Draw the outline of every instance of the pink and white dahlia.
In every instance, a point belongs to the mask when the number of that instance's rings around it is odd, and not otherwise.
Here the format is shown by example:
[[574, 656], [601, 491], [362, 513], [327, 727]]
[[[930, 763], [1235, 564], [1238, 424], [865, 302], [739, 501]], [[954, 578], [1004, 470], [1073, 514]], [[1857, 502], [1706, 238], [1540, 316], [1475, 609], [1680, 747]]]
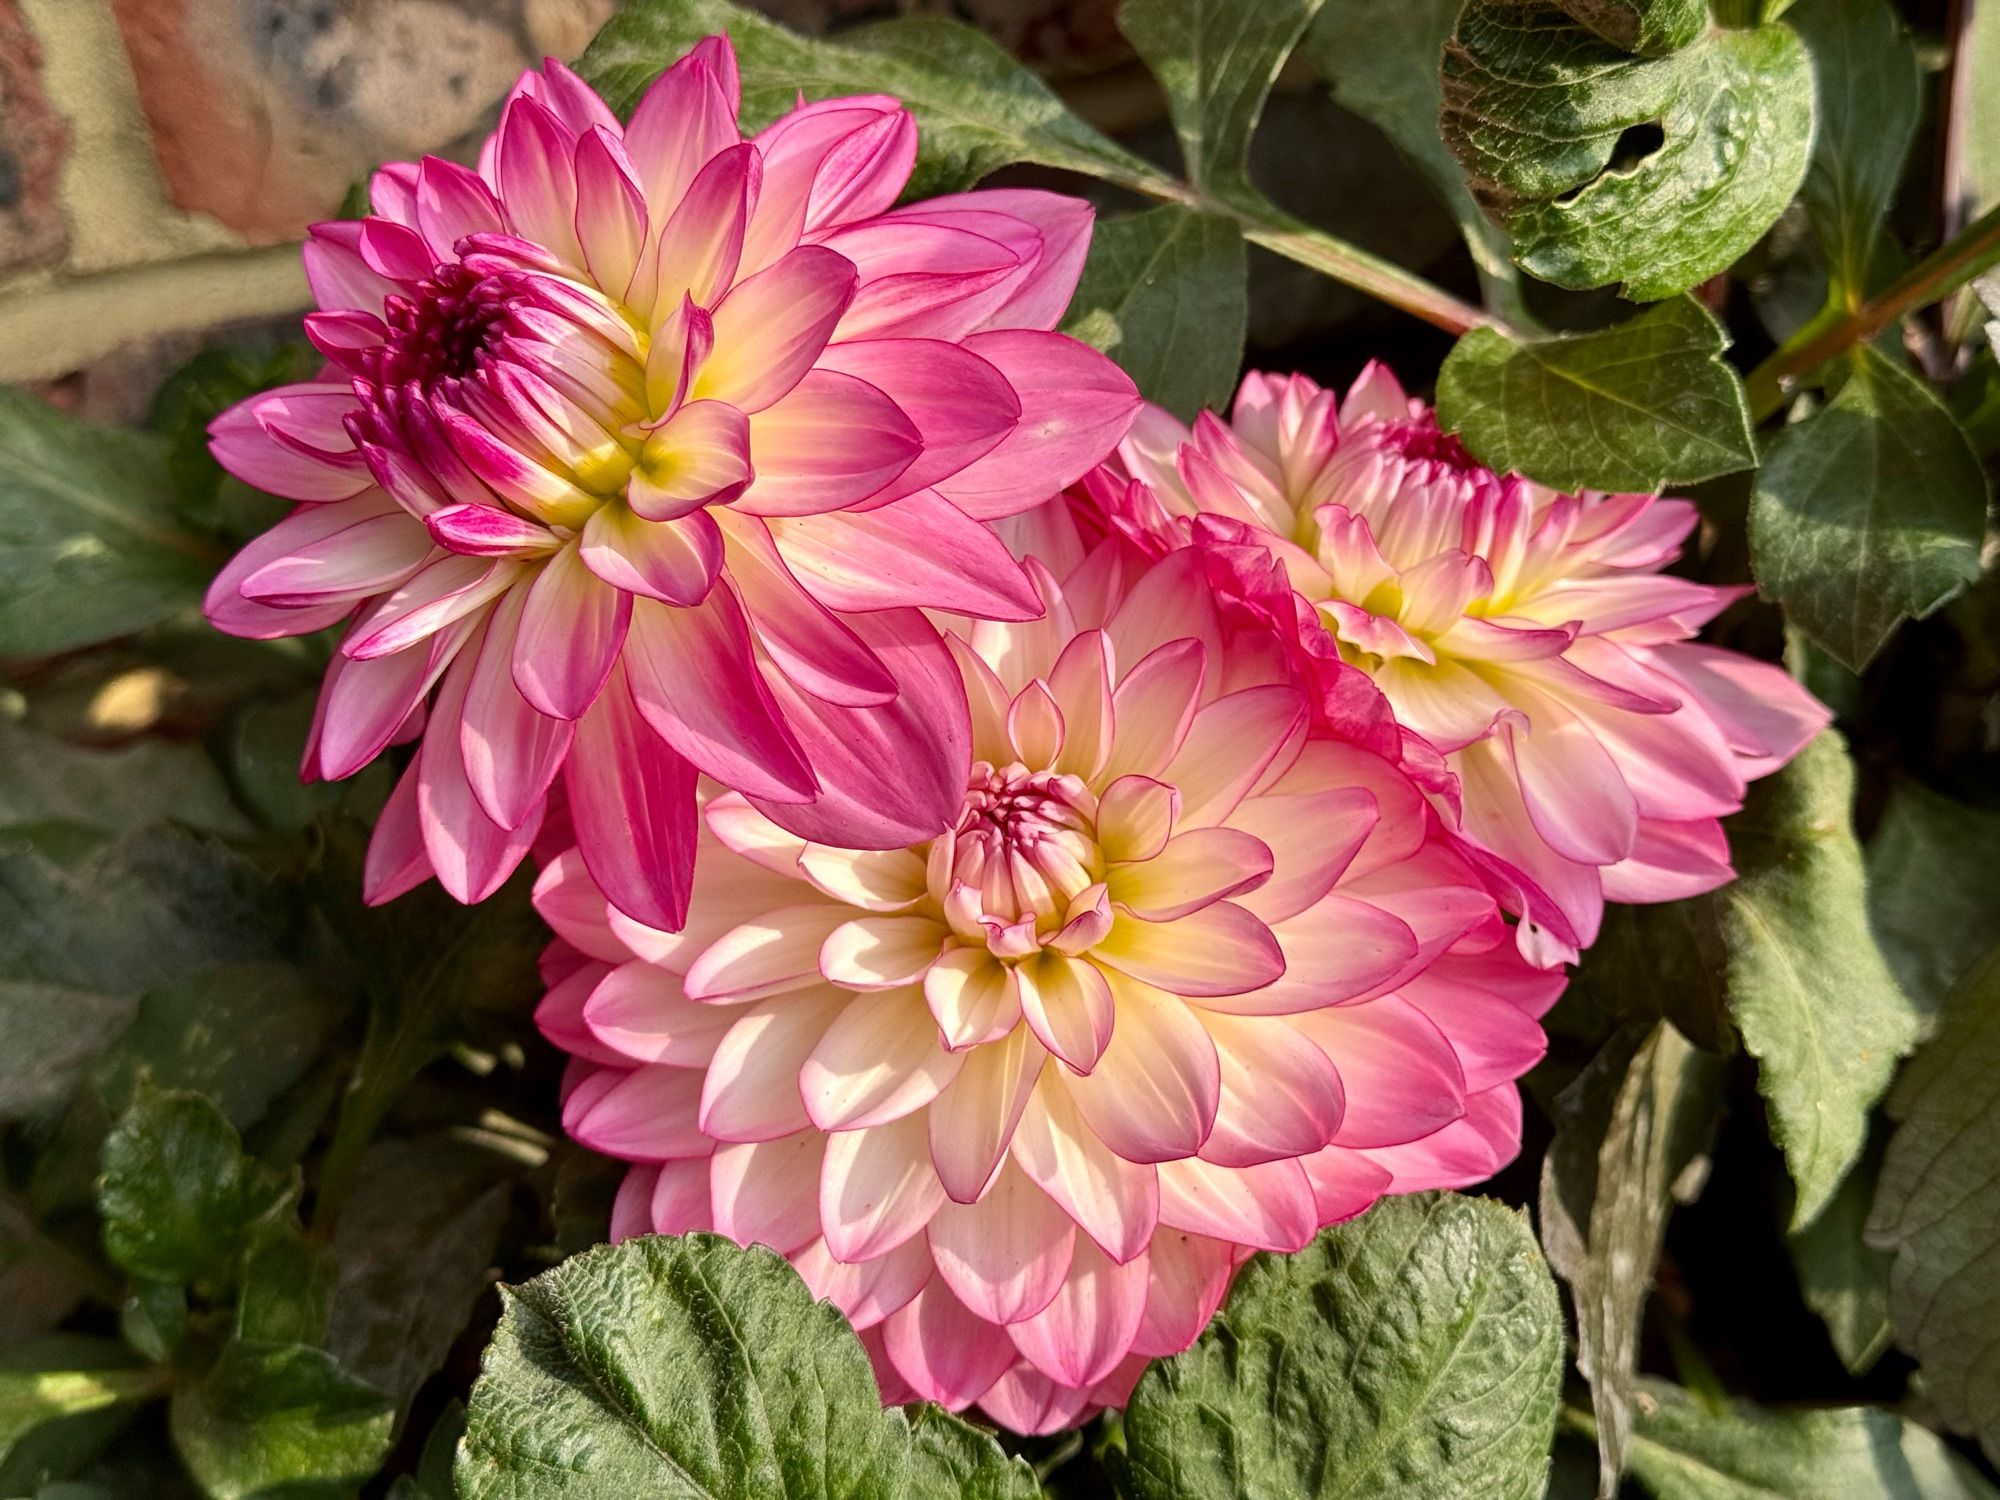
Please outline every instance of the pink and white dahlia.
[[746, 141], [739, 130], [735, 56], [718, 36], [665, 72], [623, 127], [586, 85], [553, 61], [519, 82], [476, 172], [438, 159], [386, 167], [373, 180], [369, 218], [315, 226], [303, 254], [318, 310], [305, 330], [329, 362], [319, 379], [251, 398], [215, 422], [213, 448], [232, 473], [299, 506], [227, 566], [208, 594], [209, 618], [228, 632], [262, 639], [345, 625], [305, 758], [307, 777], [346, 777], [400, 739], [424, 741], [379, 826], [368, 873], [370, 899], [386, 899], [434, 873], [462, 901], [487, 896], [527, 852], [560, 776], [582, 856], [609, 898], [651, 925], [677, 927], [688, 902], [698, 772], [737, 790], [795, 832], [857, 846], [894, 847], [941, 831], [958, 808], [968, 732], [951, 660], [920, 607], [1019, 620], [1039, 608], [1023, 574], [983, 523], [1039, 502], [1101, 458], [1131, 420], [1137, 393], [1111, 362], [1053, 330], [1080, 273], [1092, 216], [1080, 200], [1026, 189], [976, 192], [892, 207], [915, 159], [915, 124], [894, 99], [872, 95], [803, 105]]
[[1132, 483], [1095, 476], [1087, 487], [1109, 521], [1161, 549], [1194, 539], [1246, 583], [1236, 594], [1257, 601], [1256, 570], [1237, 557], [1276, 558], [1264, 613], [1291, 621], [1295, 652], [1319, 667], [1330, 698], [1353, 668], [1368, 673], [1400, 724], [1443, 754], [1460, 787], [1465, 834], [1500, 862], [1485, 866], [1524, 918], [1522, 940], [1540, 961], [1572, 957], [1597, 934], [1604, 901], [1666, 901], [1713, 889], [1733, 877], [1720, 817], [1741, 808], [1747, 781], [1778, 768], [1829, 722], [1830, 713], [1778, 667], [1689, 639], [1743, 591], [1664, 574], [1698, 517], [1691, 502], [1639, 494], [1564, 493], [1480, 466], [1382, 366], [1370, 365], [1342, 400], [1302, 376], [1249, 375], [1240, 388], [1230, 423], [1203, 412], [1192, 431], [1158, 408], [1146, 409], [1118, 450]]
[[536, 900], [559, 937], [546, 956], [542, 1030], [573, 1055], [563, 1119], [585, 1145], [634, 1163], [618, 1199], [612, 1233], [713, 1231], [776, 1248], [862, 1331], [888, 1400], [931, 1399], [1029, 1433], [1057, 1429], [1124, 1400], [1145, 1359], [1185, 1349], [1215, 1311], [1237, 1265], [1257, 1248], [1289, 1252], [1386, 1193], [1481, 1180], [1518, 1149], [1518, 1078], [1543, 1052], [1540, 1016], [1564, 980], [1521, 959], [1506, 920], [1419, 787], [1369, 749], [1308, 734], [1310, 704], [1279, 658], [1225, 632], [1196, 549], [1153, 562], [1115, 538], [1096, 547], [1060, 584], [1031, 561], [1048, 612], [1035, 623], [975, 623], [950, 640], [970, 705], [975, 757], [951, 828], [898, 850], [863, 852], [793, 836], [733, 792], [704, 798], [702, 876], [683, 932], [656, 931], [609, 905], [580, 858], [563, 852], [543, 869]]

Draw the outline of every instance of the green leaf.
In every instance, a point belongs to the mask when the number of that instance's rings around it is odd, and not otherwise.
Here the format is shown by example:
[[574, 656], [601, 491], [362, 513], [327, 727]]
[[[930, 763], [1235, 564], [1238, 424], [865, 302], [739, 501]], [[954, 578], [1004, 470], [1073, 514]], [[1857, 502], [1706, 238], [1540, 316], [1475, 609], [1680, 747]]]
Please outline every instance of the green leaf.
[[1166, 204], [1137, 214], [1099, 222], [1063, 329], [1116, 359], [1149, 399], [1189, 421], [1200, 408], [1225, 409], [1234, 391], [1241, 364], [1247, 312], [1245, 252], [1241, 232], [1233, 220]]
[[[739, 1497], [743, 1500], [891, 1500], [963, 1493], [1025, 1498], [1036, 1494], [1031, 1470], [942, 1413], [909, 1421], [900, 1410], [884, 1410], [861, 1343], [831, 1304], [817, 1303], [789, 1265], [764, 1248], [741, 1249], [714, 1235], [646, 1237], [588, 1251], [505, 1295], [505, 1312], [473, 1391], [455, 1475], [462, 1500], [534, 1500], [538, 1497]], [[962, 1489], [938, 1491], [925, 1483], [944, 1472]]]
[[1748, 517], [1754, 573], [1762, 590], [1783, 605], [1789, 618], [1839, 661], [1857, 671], [1869, 662], [1901, 619], [1928, 614], [1979, 574], [1988, 495], [1984, 469], [1946, 408], [1923, 382], [1870, 345], [1849, 352], [1846, 383], [1820, 412], [1781, 431], [1769, 442]]
[[308, 691], [278, 700], [261, 699], [245, 705], [232, 716], [225, 732], [223, 759], [244, 804], [264, 826], [280, 832], [296, 832], [343, 805], [364, 806], [360, 801], [348, 801], [357, 795], [357, 785], [385, 763], [377, 761], [352, 781], [301, 783], [298, 770], [314, 713], [316, 692]]
[[1552, 1267], [1570, 1284], [1578, 1324], [1578, 1366], [1590, 1385], [1599, 1443], [1601, 1493], [1614, 1495], [1627, 1462], [1642, 1320], [1669, 1217], [1674, 1205], [1693, 1201], [1705, 1179], [1723, 1090], [1721, 1060], [1695, 1049], [1670, 1026], [1658, 1023], [1650, 1031], [1620, 1030], [1554, 1105], [1555, 1137], [1542, 1164], [1540, 1201], [1541, 1240]]
[[1682, 49], [1658, 58], [1636, 57], [1546, 5], [1474, 0], [1463, 10], [1443, 58], [1442, 134], [1466, 173], [1473, 196], [1513, 237], [1516, 263], [1540, 278], [1577, 289], [1620, 283], [1627, 297], [1654, 301], [1688, 289], [1733, 264], [1771, 226], [1797, 190], [1806, 170], [1812, 129], [1811, 65], [1796, 37], [1783, 26], [1707, 31]]
[[[209, 450], [208, 426], [224, 411], [245, 398], [280, 385], [310, 380], [321, 361], [309, 344], [299, 341], [259, 350], [215, 348], [202, 350], [168, 378], [154, 397], [147, 424], [167, 440], [167, 470], [177, 493], [179, 513], [208, 532], [229, 532], [218, 507], [218, 496], [226, 482], [225, 472]], [[283, 515], [289, 503], [273, 498], [274, 520]]]
[[0, 721], [0, 827], [51, 821], [67, 822], [118, 835], [168, 818], [200, 830], [231, 835], [248, 834], [251, 826], [234, 804], [213, 762], [197, 745], [145, 739], [115, 750], [83, 749], [24, 727]]
[[1625, 52], [1654, 56], [1674, 52], [1690, 44], [1699, 36], [1708, 19], [1707, 0], [1564, 0], [1562, 7], [1568, 15]]
[[126, 1360], [83, 1369], [38, 1363], [37, 1352], [31, 1348], [25, 1351], [9, 1351], [4, 1365], [0, 1365], [0, 1463], [10, 1458], [24, 1438], [50, 1423], [163, 1394], [171, 1384], [171, 1373], [155, 1367], [134, 1367]]
[[136, 1276], [181, 1283], [230, 1280], [254, 1226], [286, 1201], [288, 1184], [280, 1175], [242, 1157], [239, 1136], [212, 1101], [198, 1094], [160, 1089], [141, 1079], [131, 1105], [105, 1140], [98, 1203], [104, 1222], [104, 1245], [111, 1258]]
[[1519, 286], [1507, 235], [1481, 212], [1437, 129], [1440, 104], [1439, 58], [1461, 7], [1461, 0], [1339, 0], [1323, 8], [1303, 40], [1303, 49], [1328, 81], [1338, 104], [1377, 125], [1429, 181], [1457, 220], [1490, 296], [1519, 321]]
[[1870, 1243], [1893, 1254], [1890, 1313], [1898, 1342], [1921, 1363], [1926, 1395], [1951, 1428], [1976, 1433], [1989, 1458], [2000, 1458], [2000, 1329], [1992, 1314], [1993, 1269], [2000, 1264], [2000, 1095], [1993, 1083], [2000, 1075], [2000, 952], [1981, 964], [1952, 997], [1938, 1035], [1915, 1056], [1890, 1099], [1889, 1114], [1900, 1123], [1890, 1141], [1867, 1231]]
[[620, 114], [629, 113], [648, 84], [704, 36], [727, 31], [736, 50], [742, 75], [744, 126], [754, 130], [792, 108], [801, 92], [809, 100], [858, 93], [893, 93], [913, 112], [920, 129], [918, 166], [906, 192], [913, 198], [963, 189], [1001, 166], [1024, 162], [1113, 178], [1152, 174], [1150, 169], [1078, 118], [1031, 72], [973, 28], [939, 17], [909, 17], [843, 31], [836, 40], [808, 39], [727, 0], [632, 0], [603, 27], [576, 66]]
[[363, 1157], [359, 1181], [340, 1218], [333, 1244], [339, 1274], [324, 1344], [346, 1368], [404, 1404], [443, 1361], [485, 1290], [510, 1195], [506, 1180], [518, 1165], [466, 1142], [435, 1136], [378, 1143]]
[[98, 1089], [112, 1113], [123, 1111], [142, 1072], [161, 1086], [196, 1091], [212, 1098], [232, 1125], [242, 1131], [258, 1121], [271, 1103], [305, 1073], [342, 1018], [343, 1004], [294, 965], [269, 960], [209, 967], [158, 986], [144, 997], [131, 1024], [93, 1070]]
[[234, 1331], [237, 1339], [255, 1342], [323, 1344], [338, 1269], [335, 1248], [304, 1234], [295, 1221], [266, 1220], [254, 1228], [242, 1258]]
[[1854, 768], [1837, 733], [1819, 735], [1789, 766], [1753, 787], [1745, 809], [1727, 824], [1739, 879], [1716, 893], [1725, 945], [1732, 1013], [1747, 1049], [1758, 1061], [1758, 1086], [1798, 1194], [1792, 1228], [1807, 1225], [1825, 1207], [1863, 1149], [1869, 1113], [1917, 1036], [1917, 1014], [1894, 980], [1869, 929], [1861, 855], [1851, 827]]
[[173, 490], [166, 473], [163, 445], [151, 435], [85, 425], [24, 394], [0, 387], [0, 656], [55, 654], [142, 629], [195, 604], [221, 557], [209, 545], [183, 531], [172, 518]]
[[1561, 490], [1649, 491], [1663, 486], [1694, 483], [1755, 465], [1757, 452], [1742, 382], [1722, 358], [1729, 341], [1720, 324], [1692, 297], [1662, 303], [1615, 327], [1592, 333], [1519, 342], [1488, 326], [1464, 335], [1447, 359], [1438, 377], [1439, 418], [1481, 461], [1500, 471], [1518, 471]]
[[457, 1448], [465, 1430], [466, 1414], [464, 1404], [454, 1398], [438, 1418], [425, 1442], [416, 1472], [399, 1476], [389, 1490], [389, 1500], [459, 1500], [452, 1473]]
[[1850, 1372], [1858, 1377], [1872, 1367], [1892, 1341], [1889, 1317], [1890, 1257], [1865, 1243], [1864, 1230], [1877, 1180], [1882, 1152], [1877, 1144], [1848, 1175], [1824, 1211], [1803, 1230], [1789, 1238], [1788, 1250], [1805, 1302], [1822, 1320], [1834, 1349]]
[[1241, 1273], [1223, 1312], [1188, 1352], [1155, 1364], [1141, 1377], [1123, 1421], [1134, 1500], [1315, 1500], [1338, 1496], [1390, 1500], [1525, 1500], [1543, 1494], [1561, 1374], [1563, 1335], [1558, 1295], [1524, 1216], [1488, 1201], [1434, 1193], [1383, 1200], [1358, 1219], [1328, 1230], [1296, 1256], [1258, 1256]]
[[1610, 1016], [1642, 1024], [1664, 1019], [1687, 1038], [1710, 1052], [1728, 1053], [1736, 1046], [1728, 1009], [1729, 993], [1718, 909], [1711, 896], [1645, 905], [1608, 904], [1597, 940], [1585, 951], [1572, 985]]
[[1813, 67], [1817, 119], [1811, 165], [1804, 187], [1805, 202], [1830, 267], [1849, 305], [1857, 304], [1871, 291], [1869, 269], [1885, 239], [1883, 227], [1898, 185], [1922, 104], [1919, 68], [1915, 51], [1894, 9], [1884, 0], [1816, 0], [1798, 11], [1791, 23], [1806, 43]]
[[1857, 1407], [1771, 1412], [1740, 1404], [1715, 1411], [1678, 1387], [1651, 1380], [1644, 1382], [1632, 1450], [1632, 1472], [1657, 1500], [1991, 1500], [1995, 1492], [1926, 1428], [1886, 1411]]
[[1895, 784], [1866, 853], [1871, 923], [1888, 964], [1907, 995], [1926, 1018], [1936, 1016], [1950, 992], [1984, 953], [2000, 923], [2000, 886], [1989, 877], [2000, 858], [2000, 812], [1969, 807], [1909, 780]]
[[1118, 12], [1118, 26], [1165, 89], [1188, 179], [1200, 188], [1235, 201], [1262, 201], [1246, 176], [1249, 142], [1274, 80], [1324, 0], [1123, 0]]
[[175, 1445], [188, 1470], [214, 1500], [340, 1500], [374, 1474], [390, 1450], [394, 1403], [346, 1373], [322, 1350], [296, 1344], [232, 1342], [202, 1378], [177, 1387], [170, 1410], [170, 1427]]

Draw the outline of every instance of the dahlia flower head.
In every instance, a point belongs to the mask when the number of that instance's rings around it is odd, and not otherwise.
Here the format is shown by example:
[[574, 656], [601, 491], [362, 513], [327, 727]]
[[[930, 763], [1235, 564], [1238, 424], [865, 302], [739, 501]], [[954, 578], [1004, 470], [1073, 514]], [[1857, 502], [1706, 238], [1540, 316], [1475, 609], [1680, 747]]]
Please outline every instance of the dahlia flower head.
[[973, 192], [892, 207], [914, 163], [916, 126], [896, 100], [875, 95], [803, 104], [746, 141], [738, 127], [738, 68], [726, 37], [707, 39], [656, 81], [624, 127], [583, 82], [554, 61], [519, 80], [475, 171], [440, 159], [387, 166], [373, 178], [368, 218], [314, 226], [303, 255], [318, 308], [304, 328], [328, 362], [318, 379], [247, 399], [213, 424], [213, 452], [239, 478], [299, 504], [223, 569], [206, 602], [222, 630], [263, 639], [345, 624], [304, 758], [308, 779], [349, 776], [393, 743], [423, 737], [370, 847], [366, 894], [382, 901], [435, 874], [459, 900], [483, 899], [530, 849], [559, 777], [583, 860], [622, 909], [662, 929], [680, 925], [689, 895], [698, 773], [733, 788], [793, 832], [861, 847], [897, 847], [944, 829], [963, 795], [964, 707], [948, 655], [919, 608], [1019, 619], [1039, 608], [1033, 589], [985, 523], [1041, 501], [1103, 457], [1139, 405], [1130, 380], [1098, 353], [1052, 331], [1081, 272], [1092, 212], [1078, 199], [1022, 189]]
[[1027, 563], [1047, 612], [1035, 622], [958, 622], [948, 638], [974, 729], [955, 819], [942, 835], [883, 852], [843, 848], [791, 834], [740, 794], [704, 788], [700, 877], [684, 931], [650, 928], [619, 909], [572, 849], [544, 865], [535, 899], [558, 937], [544, 957], [543, 1033], [573, 1055], [563, 1121], [581, 1143], [632, 1163], [613, 1210], [612, 1236], [705, 1229], [774, 1248], [860, 1330], [888, 1402], [928, 1398], [1029, 1434], [1068, 1426], [1125, 1399], [1147, 1359], [1187, 1348], [1214, 1313], [1238, 1265], [1256, 1250], [1292, 1251], [1383, 1195], [1481, 1181], [1518, 1150], [1520, 1107], [1514, 1082], [1544, 1051], [1539, 1018], [1564, 981], [1520, 956], [1508, 922], [1423, 790], [1390, 759], [1312, 728], [1312, 705], [1268, 632], [1229, 629], [1194, 547], [1153, 560], [1119, 536], [1085, 549], [1057, 511], [1054, 544]]
[[1248, 375], [1227, 422], [1204, 411], [1191, 430], [1157, 407], [1144, 410], [1117, 451], [1122, 472], [1098, 471], [1081, 488], [1100, 519], [1158, 551], [1195, 542], [1234, 601], [1289, 633], [1294, 664], [1328, 717], [1354, 736], [1400, 749], [1413, 768], [1441, 756], [1446, 778], [1431, 785], [1458, 808], [1473, 855], [1520, 922], [1521, 944], [1540, 963], [1572, 959], [1597, 936], [1604, 903], [1670, 901], [1717, 888], [1734, 876], [1720, 818], [1741, 808], [1747, 782], [1779, 768], [1830, 721], [1830, 712], [1777, 666], [1690, 639], [1746, 589], [1712, 586], [1664, 573], [1699, 518], [1691, 502], [1642, 494], [1563, 493], [1482, 467], [1382, 365], [1370, 364], [1343, 398], [1302, 376]]

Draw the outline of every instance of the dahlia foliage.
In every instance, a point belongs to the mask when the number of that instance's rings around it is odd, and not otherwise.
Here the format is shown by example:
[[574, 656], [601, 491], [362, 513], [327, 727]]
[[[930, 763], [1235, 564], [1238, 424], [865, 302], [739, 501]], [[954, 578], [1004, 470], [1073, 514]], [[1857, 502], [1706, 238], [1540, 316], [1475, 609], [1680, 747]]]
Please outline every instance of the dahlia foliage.
[[1138, 397], [1115, 364], [1052, 330], [1078, 278], [1090, 228], [1089, 206], [1051, 193], [995, 189], [892, 207], [915, 161], [915, 126], [896, 100], [875, 95], [802, 106], [746, 142], [737, 127], [738, 74], [729, 42], [716, 37], [661, 76], [623, 127], [590, 89], [554, 61], [516, 87], [476, 172], [436, 158], [376, 174], [368, 219], [315, 226], [304, 253], [317, 310], [305, 329], [328, 363], [320, 378], [246, 400], [214, 424], [214, 452], [228, 470], [299, 507], [240, 553], [209, 590], [209, 618], [228, 632], [265, 639], [343, 625], [304, 763], [308, 778], [344, 778], [402, 739], [423, 739], [378, 828], [368, 874], [370, 900], [384, 900], [435, 874], [461, 901], [484, 899], [528, 853], [559, 777], [584, 860], [629, 912], [670, 928], [685, 915], [695, 840], [695, 777], [711, 775], [801, 834], [864, 847], [902, 846], [957, 812], [961, 707], [946, 651], [919, 606], [1020, 620], [1037, 607], [1024, 576], [981, 522], [1031, 506], [1096, 462], [1129, 422]]
[[1387, 1194], [1482, 1181], [1519, 1149], [1519, 1078], [1543, 1053], [1540, 1022], [1609, 901], [1658, 901], [1713, 889], [1732, 873], [1719, 819], [1828, 721], [1782, 670], [1690, 639], [1737, 595], [1665, 573], [1697, 519], [1690, 503], [1644, 495], [1562, 494], [1482, 468], [1377, 366], [1342, 399], [1300, 377], [1250, 376], [1232, 414], [1181, 427], [1101, 355], [1055, 332], [1084, 263], [1091, 210], [1054, 193], [997, 189], [895, 206], [917, 149], [911, 117], [885, 96], [805, 103], [745, 141], [730, 44], [714, 38], [663, 74], [625, 125], [559, 64], [522, 79], [475, 171], [433, 159], [380, 172], [366, 220], [317, 226], [306, 250], [322, 376], [245, 401], [212, 429], [224, 465], [298, 506], [222, 571], [207, 602], [219, 627], [260, 639], [340, 627], [304, 761], [308, 778], [338, 778], [415, 739], [368, 853], [367, 897], [381, 902], [435, 874], [460, 901], [483, 900], [532, 852], [550, 945], [539, 1025], [572, 1058], [562, 1119], [579, 1142], [628, 1163], [611, 1234], [707, 1230], [776, 1249], [863, 1334], [888, 1402], [922, 1397], [1040, 1433], [1123, 1403], [1145, 1361], [1189, 1346], [1252, 1251], [1289, 1252]]

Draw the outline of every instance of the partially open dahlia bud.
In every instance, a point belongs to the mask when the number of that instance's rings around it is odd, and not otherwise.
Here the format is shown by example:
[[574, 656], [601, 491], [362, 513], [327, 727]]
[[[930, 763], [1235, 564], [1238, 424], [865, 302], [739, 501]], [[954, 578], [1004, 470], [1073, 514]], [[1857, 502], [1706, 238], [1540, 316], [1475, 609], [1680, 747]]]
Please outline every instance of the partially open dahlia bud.
[[378, 172], [368, 219], [315, 226], [304, 253], [317, 310], [305, 330], [329, 362], [319, 379], [250, 398], [214, 424], [216, 456], [243, 480], [301, 503], [216, 578], [206, 608], [221, 629], [262, 639], [344, 625], [305, 760], [309, 777], [348, 776], [396, 740], [424, 739], [380, 826], [368, 869], [370, 899], [384, 899], [435, 873], [460, 900], [483, 899], [523, 858], [560, 776], [583, 857], [613, 900], [650, 923], [677, 926], [687, 902], [698, 772], [736, 789], [798, 831], [883, 848], [940, 831], [956, 809], [964, 727], [945, 650], [917, 607], [1020, 619], [1037, 608], [1023, 575], [982, 523], [1041, 501], [1103, 456], [1138, 404], [1131, 382], [1104, 357], [1053, 330], [1078, 277], [1089, 235], [1089, 206], [1053, 193], [998, 189], [892, 207], [914, 163], [915, 124], [895, 100], [876, 96], [804, 104], [746, 142], [737, 127], [737, 69], [727, 40], [715, 37], [663, 74], [622, 127], [593, 92], [555, 62], [518, 84], [476, 172], [435, 158]]
[[613, 1235], [707, 1229], [776, 1248], [862, 1331], [889, 1400], [929, 1398], [1027, 1432], [1050, 1431], [1124, 1399], [1144, 1362], [1192, 1343], [1252, 1250], [1291, 1251], [1386, 1193], [1482, 1180], [1518, 1148], [1517, 1078], [1544, 1050], [1538, 1021], [1564, 980], [1521, 959], [1508, 924], [1424, 791], [1382, 755], [1310, 730], [1310, 701], [1268, 639], [1224, 627], [1196, 548], [1151, 561], [1116, 537], [1087, 554], [1060, 584], [1031, 561], [1048, 612], [1033, 624], [971, 624], [949, 639], [973, 722], [971, 762], [951, 827], [899, 850], [862, 852], [793, 836], [734, 793], [705, 797], [700, 879], [684, 931], [661, 933], [610, 906], [574, 852], [545, 867], [536, 899], [559, 937], [547, 955], [543, 1031], [574, 1055], [563, 1118], [580, 1142], [635, 1163], [619, 1196]]
[[1690, 638], [1743, 592], [1663, 573], [1698, 520], [1691, 502], [1639, 494], [1562, 493], [1481, 467], [1381, 365], [1370, 365], [1343, 400], [1302, 376], [1247, 376], [1228, 423], [1203, 412], [1192, 431], [1158, 408], [1146, 409], [1118, 451], [1131, 484], [1095, 477], [1087, 487], [1107, 518], [1158, 550], [1195, 541], [1238, 575], [1236, 591], [1293, 631], [1296, 646], [1325, 668], [1329, 693], [1357, 669], [1372, 678], [1400, 724], [1443, 754], [1462, 791], [1465, 833], [1519, 877], [1510, 904], [1528, 919], [1522, 936], [1539, 959], [1571, 958], [1596, 937], [1604, 902], [1674, 900], [1718, 887], [1733, 875], [1719, 818], [1741, 807], [1747, 780], [1775, 771], [1830, 721], [1828, 711], [1779, 668]]

